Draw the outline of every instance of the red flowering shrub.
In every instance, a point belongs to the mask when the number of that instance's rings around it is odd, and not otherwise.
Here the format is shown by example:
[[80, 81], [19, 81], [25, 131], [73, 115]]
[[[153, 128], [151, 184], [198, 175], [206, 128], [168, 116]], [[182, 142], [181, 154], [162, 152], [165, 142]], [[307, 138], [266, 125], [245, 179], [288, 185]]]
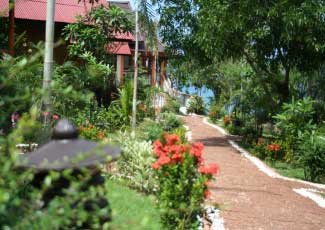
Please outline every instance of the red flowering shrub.
[[106, 135], [105, 134], [104, 132], [95, 126], [90, 124], [91, 125], [85, 126], [79, 126], [79, 128], [80, 136], [86, 139], [91, 140], [97, 141], [100, 140], [104, 139]]
[[229, 125], [231, 122], [231, 118], [229, 116], [225, 116], [223, 119], [223, 122], [225, 126]]
[[157, 140], [153, 143], [154, 153], [156, 157], [156, 161], [151, 165], [158, 177], [159, 185], [159, 189], [157, 194], [158, 200], [158, 205], [161, 211], [161, 220], [166, 229], [192, 229], [198, 225], [196, 216], [201, 214], [202, 209], [201, 205], [205, 198], [209, 198], [210, 194], [207, 187], [214, 174], [218, 173], [218, 168], [216, 164], [204, 165], [203, 162], [202, 153], [204, 146], [202, 143], [187, 144], [181, 143], [180, 138], [174, 134], [166, 134], [162, 141]]

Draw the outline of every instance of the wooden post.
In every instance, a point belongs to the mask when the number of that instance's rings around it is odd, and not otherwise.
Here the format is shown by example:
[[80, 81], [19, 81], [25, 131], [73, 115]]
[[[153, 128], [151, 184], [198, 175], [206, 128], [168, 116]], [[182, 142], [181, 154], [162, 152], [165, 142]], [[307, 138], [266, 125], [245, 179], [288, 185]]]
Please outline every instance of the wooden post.
[[156, 62], [155, 57], [152, 57], [151, 60], [152, 60], [151, 71], [151, 86], [155, 86], [155, 82], [156, 78], [155, 80], [156, 72]]
[[9, 18], [8, 35], [8, 50], [10, 55], [13, 56], [15, 55], [14, 44], [15, 24], [15, 0], [9, 0]]
[[160, 86], [163, 86], [165, 80], [166, 74], [166, 60], [162, 60], [160, 64]]
[[124, 72], [125, 60], [125, 56], [121, 55], [121, 59], [120, 72], [121, 75], [120, 84], [124, 84]]

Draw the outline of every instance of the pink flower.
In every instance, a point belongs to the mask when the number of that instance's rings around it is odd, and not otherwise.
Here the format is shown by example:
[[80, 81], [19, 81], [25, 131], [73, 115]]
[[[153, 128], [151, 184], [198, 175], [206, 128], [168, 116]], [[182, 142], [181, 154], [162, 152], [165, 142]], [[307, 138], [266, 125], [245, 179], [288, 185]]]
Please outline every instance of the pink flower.
[[59, 116], [55, 114], [52, 116], [53, 121], [54, 120], [58, 120], [59, 118]]

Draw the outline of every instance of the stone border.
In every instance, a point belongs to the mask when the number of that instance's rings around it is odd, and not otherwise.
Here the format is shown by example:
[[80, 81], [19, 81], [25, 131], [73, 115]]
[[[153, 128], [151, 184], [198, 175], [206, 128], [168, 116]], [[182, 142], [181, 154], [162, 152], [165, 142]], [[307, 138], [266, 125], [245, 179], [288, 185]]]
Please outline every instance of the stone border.
[[325, 208], [325, 197], [324, 199], [321, 195], [315, 194], [320, 191], [318, 191], [314, 189], [300, 188], [298, 189], [293, 189], [293, 191], [297, 193], [302, 196], [303, 196], [312, 200], [319, 206], [322, 208]]
[[[246, 158], [252, 162], [258, 169], [267, 175], [273, 178], [277, 178], [289, 181], [296, 182], [315, 187], [321, 189], [325, 189], [325, 184], [321, 184], [305, 181], [298, 179], [291, 178], [283, 176], [274, 171], [274, 170], [266, 165], [266, 164], [256, 157], [251, 155], [249, 152], [242, 148], [232, 140], [227, 140], [230, 145], [238, 151]], [[222, 133], [222, 134], [227, 135], [227, 132], [222, 128], [216, 125], [212, 124], [209, 123], [206, 117], [203, 118], [203, 123], [204, 123], [216, 129]]]

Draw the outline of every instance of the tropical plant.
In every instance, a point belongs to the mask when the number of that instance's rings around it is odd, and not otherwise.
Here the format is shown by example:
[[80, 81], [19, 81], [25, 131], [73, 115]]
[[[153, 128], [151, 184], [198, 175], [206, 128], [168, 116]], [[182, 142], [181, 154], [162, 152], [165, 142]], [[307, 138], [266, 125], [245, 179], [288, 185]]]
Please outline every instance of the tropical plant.
[[189, 104], [187, 109], [189, 113], [191, 113], [204, 114], [205, 112], [205, 107], [204, 102], [202, 97], [198, 96], [195, 95], [194, 97], [193, 95], [189, 101]]
[[152, 145], [151, 141], [145, 141], [137, 139], [134, 133], [129, 134], [125, 133], [120, 133], [120, 136], [116, 139], [121, 146], [123, 151], [122, 157], [118, 159], [117, 164], [117, 172], [114, 173], [113, 177], [123, 180], [131, 187], [136, 189], [141, 192], [152, 193], [157, 190], [157, 182], [153, 172], [150, 165], [154, 162], [154, 158], [152, 152]]
[[110, 45], [115, 46], [112, 42], [114, 40], [114, 36], [119, 33], [124, 33], [131, 32], [133, 27], [129, 13], [118, 7], [112, 6], [107, 7], [103, 6], [95, 7], [84, 16], [77, 17], [77, 22], [73, 24], [69, 24], [64, 28], [63, 33], [66, 41], [70, 43], [68, 47], [70, 56], [74, 57], [78, 57], [87, 52], [89, 52], [100, 61], [104, 61], [106, 65], [111, 62], [111, 55], [108, 51]]
[[316, 135], [316, 133], [309, 133], [302, 139], [304, 139], [298, 149], [298, 153], [296, 157], [297, 162], [304, 168], [305, 179], [316, 182], [325, 183], [325, 145], [324, 138]]
[[137, 129], [141, 135], [138, 136], [142, 139], [149, 141], [153, 141], [159, 139], [162, 135], [164, 132], [163, 127], [158, 123], [154, 121], [150, 120], [145, 120], [144, 122], [140, 123]]
[[162, 126], [164, 131], [170, 131], [176, 128], [177, 128], [183, 124], [182, 120], [175, 115], [175, 114], [167, 112], [165, 112], [160, 114], [160, 123]]
[[293, 156], [289, 154], [291, 154], [297, 150], [302, 137], [305, 132], [310, 133], [314, 130], [316, 130], [316, 126], [313, 121], [313, 113], [314, 115], [313, 105], [314, 101], [309, 98], [307, 98], [300, 100], [293, 100], [292, 103], [286, 103], [282, 106], [283, 112], [276, 115], [274, 118], [276, 121], [276, 126], [280, 131], [279, 135], [279, 139], [285, 140], [290, 147], [289, 147], [293, 152], [290, 151], [286, 156], [287, 160], [293, 160]]
[[198, 229], [198, 223], [197, 216], [202, 214], [202, 203], [210, 194], [207, 188], [207, 183], [212, 179], [212, 175], [216, 173], [218, 169], [216, 165], [203, 165], [202, 152], [204, 146], [202, 143], [186, 144], [182, 144], [179, 137], [174, 134], [166, 134], [162, 140], [158, 140], [154, 142], [154, 151], [156, 162], [151, 165], [158, 177], [159, 189], [157, 193], [158, 204], [161, 214], [161, 221], [165, 229]]

